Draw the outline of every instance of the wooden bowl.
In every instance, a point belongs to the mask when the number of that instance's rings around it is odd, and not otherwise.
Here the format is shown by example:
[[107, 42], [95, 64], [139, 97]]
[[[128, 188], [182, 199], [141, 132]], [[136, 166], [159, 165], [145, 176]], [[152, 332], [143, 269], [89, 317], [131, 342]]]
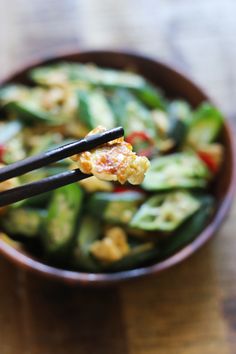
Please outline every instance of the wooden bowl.
[[[0, 238], [0, 253], [18, 266], [50, 278], [59, 280], [65, 283], [71, 284], [90, 285], [102, 285], [121, 282], [133, 278], [156, 274], [181, 262], [199, 249], [202, 245], [208, 241], [219, 228], [228, 211], [232, 201], [235, 181], [235, 158], [232, 134], [232, 127], [230, 127], [229, 122], [225, 122], [221, 136], [221, 140], [225, 148], [225, 158], [222, 170], [214, 184], [213, 190], [217, 203], [215, 213], [203, 231], [189, 244], [168, 258], [157, 263], [132, 270], [119, 272], [110, 274], [95, 274], [64, 270], [47, 265], [34, 258], [29, 254], [17, 249], [12, 245]], [[2, 85], [14, 82], [23, 83], [27, 83], [27, 71], [32, 68], [39, 65], [51, 63], [60, 60], [85, 62], [92, 62], [100, 66], [117, 68], [121, 69], [126, 68], [134, 68], [141, 74], [149, 80], [163, 89], [167, 96], [186, 99], [194, 108], [202, 102], [209, 99], [206, 94], [189, 79], [175, 69], [171, 68], [157, 60], [149, 58], [136, 54], [114, 51], [86, 51], [62, 55], [42, 61], [32, 63], [14, 73], [0, 82]]]

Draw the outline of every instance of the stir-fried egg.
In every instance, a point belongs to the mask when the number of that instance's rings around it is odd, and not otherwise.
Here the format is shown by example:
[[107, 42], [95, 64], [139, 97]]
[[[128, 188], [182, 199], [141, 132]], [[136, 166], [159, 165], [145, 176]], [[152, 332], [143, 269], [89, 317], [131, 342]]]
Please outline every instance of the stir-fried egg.
[[[78, 166], [81, 171], [86, 174], [92, 174], [100, 179], [110, 181], [119, 181], [122, 185], [127, 181], [133, 184], [140, 184], [143, 180], [146, 172], [150, 164], [149, 160], [145, 157], [136, 155], [132, 150], [131, 144], [125, 142], [123, 137], [121, 137], [105, 144], [95, 149], [78, 154], [73, 156], [72, 159], [78, 163]], [[91, 131], [87, 136], [105, 131], [107, 129], [99, 125], [98, 127]]]
[[113, 262], [118, 260], [122, 258], [129, 253], [130, 248], [127, 241], [127, 237], [125, 232], [122, 228], [118, 227], [113, 227], [106, 231], [105, 236], [102, 240], [94, 242], [91, 247], [90, 250], [94, 257], [103, 262]]

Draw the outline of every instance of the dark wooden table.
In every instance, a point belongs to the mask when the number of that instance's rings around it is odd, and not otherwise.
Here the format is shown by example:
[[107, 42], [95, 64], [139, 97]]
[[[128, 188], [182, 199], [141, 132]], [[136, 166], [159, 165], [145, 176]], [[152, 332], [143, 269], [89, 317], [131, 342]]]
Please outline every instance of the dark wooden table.
[[[14, 267], [4, 259], [0, 259], [0, 354], [175, 354], [236, 354], [236, 207], [233, 207], [229, 218], [219, 232], [217, 237], [187, 261], [155, 278], [140, 280], [115, 288], [93, 290], [76, 288], [72, 289], [34, 277]], [[164, 60], [177, 66], [195, 79], [209, 94], [230, 119], [234, 120], [236, 116], [236, 19], [236, 0], [138, 0], [99, 0], [56, 0], [0, 0], [0, 76], [4, 75], [20, 64], [32, 58], [53, 54], [63, 49], [90, 48], [122, 48], [136, 50]]]

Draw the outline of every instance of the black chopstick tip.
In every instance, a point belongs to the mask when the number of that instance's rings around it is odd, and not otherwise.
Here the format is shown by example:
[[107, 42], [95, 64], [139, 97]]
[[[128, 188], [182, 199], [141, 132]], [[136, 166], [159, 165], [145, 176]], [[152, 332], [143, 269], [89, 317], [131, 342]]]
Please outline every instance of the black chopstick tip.
[[115, 139], [120, 137], [124, 136], [124, 128], [121, 126], [108, 130], [107, 129], [104, 133], [110, 136], [110, 137]]
[[121, 136], [119, 137], [124, 136], [124, 128], [121, 126], [116, 128], [120, 135]]
[[115, 127], [114, 130], [116, 130], [118, 132], [123, 135], [124, 133], [124, 128], [121, 126], [117, 127]]

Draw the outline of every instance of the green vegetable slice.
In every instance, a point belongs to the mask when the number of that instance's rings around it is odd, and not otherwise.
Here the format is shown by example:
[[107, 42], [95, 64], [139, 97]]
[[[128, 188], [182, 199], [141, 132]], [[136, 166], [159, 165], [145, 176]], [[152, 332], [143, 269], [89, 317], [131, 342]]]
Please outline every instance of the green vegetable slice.
[[193, 153], [176, 153], [166, 156], [162, 156], [151, 160], [151, 165], [149, 169], [146, 174], [145, 178], [142, 184], [142, 187], [147, 190], [154, 191], [158, 191], [171, 189], [178, 188], [205, 188], [207, 185], [210, 177], [210, 173], [207, 167], [197, 155]]
[[153, 109], [158, 109], [165, 110], [167, 106], [167, 103], [160, 91], [157, 88], [150, 84], [146, 83], [147, 84], [139, 89], [134, 90], [134, 94], [145, 104], [150, 108]]
[[10, 84], [0, 89], [0, 106], [3, 107], [7, 106], [10, 102], [16, 101], [20, 101], [25, 99], [26, 97], [27, 99], [29, 88], [23, 85], [16, 85]]
[[193, 114], [192, 120], [189, 126], [189, 129], [186, 137], [185, 144], [192, 146], [196, 148], [203, 145], [208, 144], [214, 141], [217, 137], [222, 127], [223, 121], [223, 117], [221, 113], [214, 107], [210, 103], [205, 103], [201, 104]]
[[126, 136], [138, 131], [148, 133], [152, 138], [156, 138], [156, 132], [155, 125], [152, 118], [151, 112], [129, 91], [124, 89], [114, 91], [114, 95], [110, 99], [111, 106], [119, 124], [124, 127], [125, 133]]
[[114, 117], [109, 105], [104, 94], [102, 90], [84, 91], [78, 91], [79, 103], [79, 118], [89, 129], [93, 129], [100, 125], [104, 126], [108, 129], [114, 128], [116, 124], [115, 117]]
[[2, 221], [2, 225], [5, 231], [10, 234], [15, 235], [20, 235], [29, 238], [36, 237], [39, 233], [41, 225], [47, 214], [46, 210], [33, 208], [28, 208], [20, 207], [18, 208], [11, 208], [4, 217]]
[[73, 251], [73, 265], [76, 267], [81, 268], [88, 271], [97, 272], [100, 268], [99, 264], [91, 254], [90, 251], [90, 246], [99, 238], [100, 232], [100, 228], [101, 226], [99, 221], [88, 215], [85, 215], [80, 222], [80, 225], [78, 233], [76, 237], [76, 242]]
[[198, 199], [201, 204], [199, 209], [187, 220], [180, 226], [178, 230], [165, 241], [161, 246], [160, 253], [163, 257], [167, 257], [167, 256], [172, 254], [182, 247], [186, 245], [196, 237], [198, 236], [200, 232], [204, 229], [209, 219], [212, 214], [214, 205], [214, 197], [206, 195]]
[[130, 226], [133, 227], [139, 228], [143, 230], [152, 231], [171, 232], [175, 230], [182, 222], [200, 208], [200, 202], [196, 198], [189, 193], [185, 191], [175, 191], [177, 192], [168, 193], [154, 196], [147, 200], [140, 208], [134, 216], [130, 223]]
[[77, 103], [76, 96], [72, 89], [70, 93], [61, 88], [56, 88], [46, 89], [38, 87], [31, 88], [24, 86], [11, 85], [4, 87], [0, 93], [0, 102], [7, 111], [16, 115], [22, 119], [26, 123], [33, 123], [37, 122], [46, 123], [53, 125], [59, 125], [68, 121], [76, 115], [77, 107]]
[[187, 129], [186, 124], [182, 121], [178, 119], [178, 118], [174, 116], [170, 116], [169, 119], [170, 124], [169, 129], [167, 133], [167, 138], [172, 139], [174, 142], [174, 146], [177, 147], [181, 144], [185, 136]]
[[72, 184], [65, 186], [58, 189], [54, 192], [48, 208], [48, 214], [45, 220], [44, 225], [42, 232], [42, 240], [45, 252], [47, 256], [60, 260], [68, 250], [71, 247], [78, 215], [79, 211], [81, 210], [83, 193], [78, 184]]
[[159, 253], [159, 249], [154, 243], [148, 242], [144, 242], [146, 243], [141, 243], [133, 246], [128, 254], [120, 260], [107, 265], [104, 268], [105, 270], [114, 272], [132, 269], [133, 268], [139, 267], [149, 261], [153, 260], [158, 257]]
[[187, 131], [187, 125], [192, 116], [191, 110], [189, 104], [185, 102], [180, 100], [176, 100], [176, 101], [171, 102], [168, 107], [169, 127], [167, 134], [168, 138], [170, 138], [174, 140], [175, 144], [175, 146], [179, 146], [185, 138]]
[[192, 113], [191, 106], [186, 102], [182, 100], [174, 100], [168, 104], [168, 112], [170, 116], [174, 116], [179, 118], [178, 119], [186, 123], [190, 122], [192, 118]]
[[69, 82], [74, 83], [84, 82], [90, 85], [109, 87], [107, 88], [122, 87], [132, 89], [138, 89], [144, 86], [146, 82], [144, 78], [139, 75], [134, 73], [111, 69], [105, 69], [99, 68], [93, 65], [86, 64], [70, 63], [59, 63], [51, 66], [39, 67], [31, 70], [30, 75], [31, 79], [37, 83], [45, 85], [61, 85]]
[[103, 192], [93, 194], [90, 199], [88, 205], [88, 210], [94, 215], [110, 223], [128, 224], [132, 218], [138, 207], [146, 197], [143, 193], [135, 192], [110, 193], [101, 193]]

